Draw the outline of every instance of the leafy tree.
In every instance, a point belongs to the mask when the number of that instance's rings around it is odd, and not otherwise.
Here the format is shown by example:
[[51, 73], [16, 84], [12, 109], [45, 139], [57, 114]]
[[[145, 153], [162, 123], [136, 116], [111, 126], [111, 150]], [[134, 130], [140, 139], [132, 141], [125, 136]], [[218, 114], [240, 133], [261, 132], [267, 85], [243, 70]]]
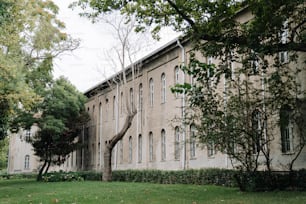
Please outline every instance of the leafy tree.
[[8, 138], [4, 138], [6, 139], [0, 141], [0, 172], [5, 169], [6, 171], [7, 166], [8, 150], [9, 146], [9, 142]]
[[79, 144], [77, 138], [79, 136], [82, 126], [88, 119], [84, 104], [86, 100], [82, 93], [76, 90], [77, 89], [64, 78], [58, 78], [47, 91], [43, 101], [40, 107], [41, 115], [36, 122], [38, 125], [39, 129], [32, 142], [34, 148], [35, 154], [39, 157], [43, 164], [39, 171], [38, 180], [40, 180], [43, 174], [46, 174], [51, 164], [60, 165], [66, 161], [67, 156], [77, 148]]
[[[162, 0], [150, 1], [132, 0], [128, 1], [114, 0], [79, 0], [72, 5], [84, 8], [91, 7], [91, 11], [83, 14], [92, 17], [97, 17], [102, 13], [107, 13], [118, 10], [137, 19], [137, 31], [142, 31], [148, 26], [153, 26], [152, 34], [156, 36], [162, 26], [171, 26], [174, 30], [183, 32], [193, 44], [194, 51], [198, 51], [204, 55], [199, 58], [191, 53], [190, 65], [182, 68], [197, 81], [195, 85], [185, 84], [176, 86], [173, 91], [187, 93], [191, 109], [187, 116], [187, 122], [198, 121], [199, 139], [205, 144], [214, 142], [216, 148], [228, 154], [237, 161], [241, 162], [241, 169], [249, 171], [256, 171], [259, 164], [259, 153], [264, 155], [266, 168], [270, 169], [271, 165], [270, 145], [275, 137], [273, 130], [282, 121], [270, 120], [268, 118], [279, 118], [280, 108], [287, 105], [294, 111], [293, 116], [299, 129], [303, 128], [305, 113], [298, 108], [305, 97], [299, 81], [302, 72], [305, 72], [305, 63], [302, 57], [306, 50], [305, 19], [306, 9], [304, 0], [273, 0], [269, 1], [247, 0], [240, 1], [232, 0], [221, 0], [217, 1], [205, 0], [192, 0], [188, 1], [174, 0]], [[305, 145], [305, 134], [300, 129], [299, 136], [298, 150], [291, 162], [290, 167], [300, 154]], [[208, 55], [215, 58], [220, 62], [217, 66], [207, 64], [205, 60]], [[247, 20], [237, 18], [244, 14]], [[223, 90], [220, 80], [224, 81], [225, 86]], [[231, 63], [237, 64], [234, 71]]]
[[[37, 89], [43, 89], [51, 79], [52, 59], [65, 51], [70, 51], [78, 48], [78, 41], [73, 39], [62, 31], [64, 24], [56, 18], [58, 11], [58, 7], [50, 0], [27, 1], [19, 0], [0, 0], [0, 57], [1, 67], [0, 78], [0, 104], [1, 108], [0, 125], [0, 139], [5, 137], [9, 126], [14, 126], [11, 130], [17, 130], [16, 118], [20, 112], [35, 112], [32, 107], [42, 99], [41, 92]], [[37, 88], [39, 84], [42, 88]]]

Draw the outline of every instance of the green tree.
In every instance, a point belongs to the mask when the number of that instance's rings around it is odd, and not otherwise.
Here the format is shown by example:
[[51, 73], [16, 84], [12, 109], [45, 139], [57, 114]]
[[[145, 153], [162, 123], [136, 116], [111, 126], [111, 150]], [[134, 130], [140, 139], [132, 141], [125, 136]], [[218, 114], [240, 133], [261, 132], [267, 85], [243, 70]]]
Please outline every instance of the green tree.
[[[0, 125], [0, 139], [5, 137], [9, 126], [12, 126], [12, 122], [16, 123], [15, 119], [19, 112], [34, 112], [33, 108], [42, 98], [41, 94], [37, 85], [41, 85], [41, 89], [47, 85], [47, 81], [50, 81], [51, 77], [52, 66], [47, 66], [52, 64], [52, 59], [65, 51], [70, 51], [76, 49], [79, 43], [61, 30], [64, 30], [64, 24], [57, 19], [58, 7], [50, 0], [27, 1], [19, 0], [0, 0], [0, 47], [0, 104], [1, 108]], [[17, 127], [11, 128], [17, 130]]]
[[6, 138], [5, 139], [0, 141], [0, 174], [2, 170], [5, 170], [6, 172], [7, 164], [8, 152], [9, 144], [9, 140], [10, 139]]
[[58, 78], [47, 91], [43, 101], [40, 107], [41, 115], [36, 122], [38, 124], [39, 130], [33, 139], [32, 144], [34, 148], [35, 154], [39, 157], [43, 164], [39, 171], [38, 178], [36, 179], [40, 180], [43, 174], [47, 173], [50, 165], [60, 165], [66, 161], [68, 155], [75, 150], [76, 150], [79, 144], [77, 138], [80, 134], [82, 125], [88, 121], [88, 117], [84, 106], [86, 99], [73, 85], [64, 78]]

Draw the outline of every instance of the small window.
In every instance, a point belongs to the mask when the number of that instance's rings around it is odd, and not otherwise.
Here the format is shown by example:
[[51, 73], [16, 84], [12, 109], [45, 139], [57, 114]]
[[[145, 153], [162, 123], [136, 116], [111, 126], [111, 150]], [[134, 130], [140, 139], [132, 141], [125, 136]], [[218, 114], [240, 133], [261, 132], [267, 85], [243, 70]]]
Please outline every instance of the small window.
[[[289, 27], [287, 19], [283, 24], [283, 26], [282, 30], [280, 34], [280, 40], [282, 44], [286, 44], [288, 42], [289, 34]], [[287, 63], [289, 62], [288, 51], [283, 51], [279, 53], [279, 60], [281, 64]]]
[[154, 83], [152, 78], [150, 78], [149, 83], [149, 91], [150, 97], [149, 95], [150, 102], [150, 106], [153, 107], [154, 101]]
[[30, 156], [29, 155], [25, 155], [24, 165], [24, 169], [29, 169], [30, 167], [30, 162], [29, 164], [30, 160]]
[[116, 117], [116, 96], [113, 96], [113, 119], [117, 118]]
[[152, 162], [154, 158], [153, 155], [153, 134], [151, 131], [149, 134], [149, 161]]
[[134, 95], [133, 88], [130, 88], [130, 109], [133, 113], [134, 109]]
[[179, 160], [180, 158], [180, 134], [179, 127], [175, 127], [175, 136], [174, 151], [174, 156], [175, 160]]
[[119, 142], [119, 156], [120, 162], [122, 165], [123, 161], [123, 143], [122, 138]]
[[209, 141], [207, 145], [208, 157], [213, 157], [215, 154], [215, 146], [213, 141]]
[[161, 160], [164, 161], [166, 160], [166, 134], [164, 129], [162, 129], [161, 134]]
[[191, 125], [190, 128], [190, 158], [195, 158], [196, 154], [196, 130], [195, 125]]
[[261, 123], [262, 119], [261, 112], [258, 110], [254, 110], [252, 114], [252, 128], [253, 132], [252, 136], [253, 144], [253, 152], [256, 153], [260, 152], [262, 143], [262, 125]]
[[175, 84], [179, 84], [180, 83], [180, 79], [179, 68], [178, 66], [175, 66], [174, 73], [175, 71], [174, 75], [175, 73]]
[[280, 115], [280, 119], [281, 137], [281, 148], [283, 153], [291, 153], [294, 151], [293, 142], [293, 126], [292, 113], [292, 109], [288, 106], [284, 106], [281, 108]]
[[139, 86], [139, 110], [142, 111], [143, 109], [143, 87], [141, 83]]
[[31, 138], [31, 131], [30, 130], [26, 130], [25, 136], [25, 140], [26, 142], [30, 142]]
[[132, 136], [130, 136], [129, 139], [129, 163], [132, 163], [132, 157], [133, 151], [132, 140]]
[[166, 101], [166, 77], [164, 73], [161, 75], [161, 103], [165, 103]]

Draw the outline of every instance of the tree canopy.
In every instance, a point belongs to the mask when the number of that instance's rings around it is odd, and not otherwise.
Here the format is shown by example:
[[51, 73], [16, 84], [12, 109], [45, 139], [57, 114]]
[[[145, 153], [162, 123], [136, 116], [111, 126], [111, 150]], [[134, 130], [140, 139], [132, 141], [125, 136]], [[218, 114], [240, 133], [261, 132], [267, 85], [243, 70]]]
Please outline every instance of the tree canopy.
[[61, 77], [53, 83], [46, 93], [43, 101], [40, 106], [41, 116], [38, 117], [36, 121], [39, 129], [32, 142], [35, 153], [44, 163], [39, 172], [38, 179], [40, 179], [43, 172], [47, 172], [50, 165], [59, 165], [66, 161], [67, 156], [79, 146], [77, 138], [81, 132], [82, 126], [88, 119], [87, 113], [85, 111], [85, 105], [86, 97], [81, 93], [68, 81], [65, 78]]
[[57, 19], [58, 7], [50, 0], [27, 1], [19, 0], [0, 0], [0, 7], [0, 73], [0, 138], [5, 137], [8, 128], [15, 119], [19, 111], [31, 111], [31, 114], [37, 110], [33, 110], [34, 105], [38, 102], [42, 100], [42, 91], [52, 81], [52, 60], [62, 52], [74, 50], [78, 47], [78, 40], [74, 40], [70, 36], [63, 32], [64, 24]]

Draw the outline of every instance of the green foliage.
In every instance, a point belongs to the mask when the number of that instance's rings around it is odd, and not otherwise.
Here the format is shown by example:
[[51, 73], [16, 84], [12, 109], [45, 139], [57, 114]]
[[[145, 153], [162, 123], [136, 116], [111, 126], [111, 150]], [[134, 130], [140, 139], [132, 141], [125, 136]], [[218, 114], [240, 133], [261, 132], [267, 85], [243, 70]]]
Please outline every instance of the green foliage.
[[74, 50], [78, 45], [78, 40], [74, 40], [62, 31], [64, 24], [57, 19], [58, 8], [52, 1], [48, 0], [27, 1], [21, 0], [1, 0], [0, 5], [0, 86], [0, 139], [6, 137], [8, 128], [16, 130], [20, 127], [29, 126], [21, 122], [31, 118], [21, 119], [26, 115], [32, 115], [38, 111], [37, 105], [42, 99], [44, 93], [44, 89], [49, 86], [52, 80], [52, 59], [65, 51]]
[[290, 172], [270, 172], [260, 171], [251, 173], [249, 172], [242, 172], [235, 175], [239, 188], [243, 191], [263, 191], [286, 190], [301, 190], [306, 191], [306, 169]]
[[7, 166], [8, 151], [9, 147], [9, 139], [7, 138], [3, 139], [5, 140], [0, 140], [0, 173], [2, 169], [3, 170], [6, 170]]
[[39, 129], [37, 133], [34, 137], [32, 143], [35, 153], [44, 163], [39, 172], [39, 177], [41, 177], [43, 170], [47, 171], [50, 165], [53, 164], [59, 165], [65, 162], [66, 158], [70, 153], [78, 148], [80, 144], [78, 143], [77, 138], [79, 135], [83, 124], [88, 121], [88, 116], [85, 110], [85, 106], [84, 106], [86, 99], [82, 93], [81, 93], [68, 81], [62, 77], [55, 81], [55, 82], [46, 92], [44, 100], [40, 106], [41, 115], [37, 120], [37, 122]]

